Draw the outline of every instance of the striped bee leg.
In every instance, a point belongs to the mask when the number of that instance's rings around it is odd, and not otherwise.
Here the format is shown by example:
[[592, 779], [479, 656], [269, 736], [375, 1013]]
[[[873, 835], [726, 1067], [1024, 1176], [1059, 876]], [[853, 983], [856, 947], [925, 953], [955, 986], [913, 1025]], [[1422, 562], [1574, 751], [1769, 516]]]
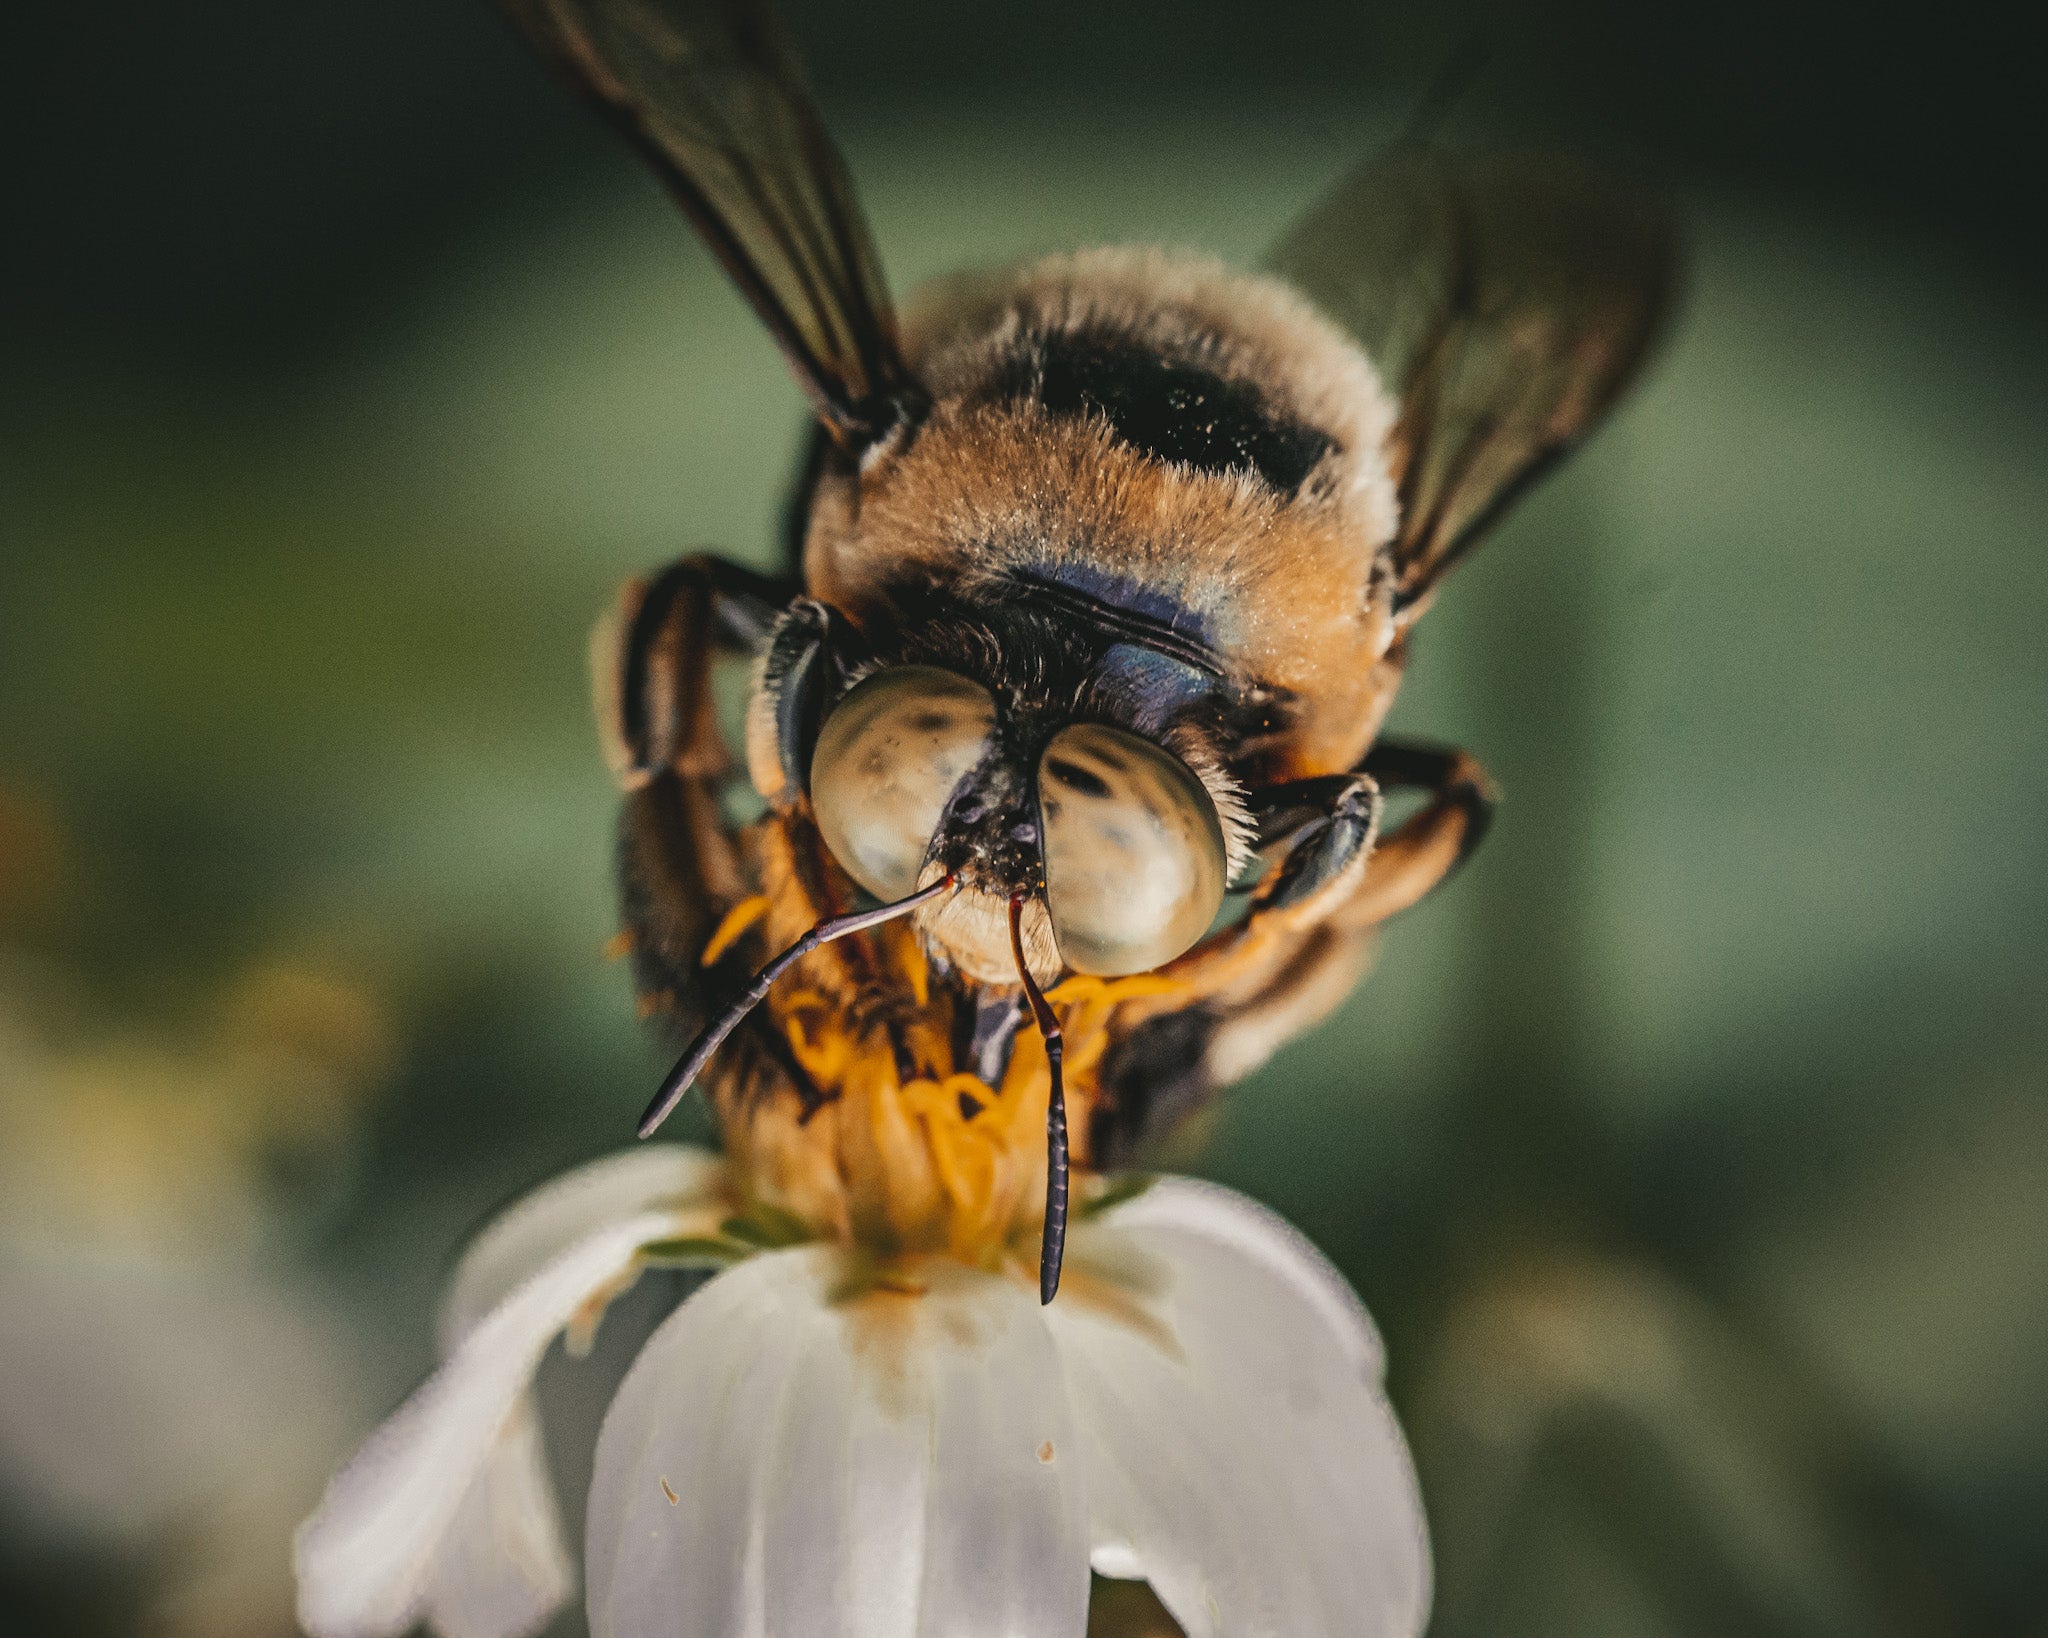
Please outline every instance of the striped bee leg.
[[591, 653], [596, 711], [608, 763], [622, 788], [633, 791], [669, 767], [680, 773], [722, 771], [731, 763], [716, 726], [711, 688], [712, 661], [720, 655], [749, 655], [765, 641], [798, 589], [711, 555], [694, 555], [677, 561], [649, 580], [630, 580], [593, 634]]
[[[1413, 904], [1449, 875], [1482, 838], [1494, 800], [1493, 788], [1475, 759], [1460, 751], [1383, 741], [1355, 772], [1270, 788], [1253, 799], [1263, 842], [1293, 844], [1254, 899], [1250, 916], [1166, 969], [1180, 983], [1174, 996], [1129, 1008], [1104, 1059], [1092, 1143], [1103, 1164], [1129, 1164], [1229, 1085], [1328, 1014], [1351, 992], [1369, 960], [1375, 924]], [[1383, 791], [1427, 791], [1431, 800], [1385, 835], [1375, 835]]]
[[[1255, 799], [1262, 845], [1291, 839], [1290, 850], [1255, 902], [1255, 913], [1289, 912], [1304, 926], [1334, 912], [1343, 927], [1368, 927], [1412, 905], [1453, 872], [1483, 839], [1497, 794], [1477, 760], [1459, 749], [1390, 740], [1379, 742], [1353, 774], [1315, 778], [1269, 789]], [[1423, 790], [1432, 800], [1385, 835], [1379, 833], [1384, 791]]]
[[683, 559], [649, 580], [629, 583], [593, 638], [592, 652], [597, 711], [608, 763], [626, 795], [619, 837], [619, 868], [624, 928], [644, 1009], [667, 1013], [687, 1029], [707, 1005], [706, 979], [699, 959], [726, 914], [749, 893], [736, 840], [737, 827], [720, 798], [740, 766], [718, 725], [711, 685], [716, 660], [748, 657], [765, 638], [794, 590], [710, 556]]
[[1255, 793], [1252, 803], [1262, 845], [1290, 844], [1284, 857], [1259, 885], [1245, 920], [1206, 941], [1164, 970], [1175, 986], [1165, 997], [1125, 1007], [1103, 1062], [1091, 1145], [1104, 1164], [1127, 1164], [1291, 1037], [1314, 1024], [1344, 998], [1362, 971], [1370, 939], [1366, 932], [1331, 926], [1333, 916], [1361, 889], [1370, 863], [1383, 804], [1376, 780], [1362, 771], [1296, 781]]
[[1297, 910], [1313, 901], [1344, 890], [1366, 866], [1373, 851], [1384, 803], [1377, 782], [1368, 774], [1356, 773], [1301, 781], [1266, 793], [1258, 808], [1261, 841], [1266, 844], [1289, 838], [1292, 843], [1273, 880], [1263, 886], [1255, 903], [1254, 915]]
[[1410, 907], [1452, 874], [1473, 853], [1486, 834], [1498, 793], [1477, 759], [1460, 749], [1384, 739], [1369, 752], [1362, 769], [1387, 790], [1415, 789], [1431, 793], [1426, 805], [1379, 839], [1356, 890], [1333, 914], [1333, 922], [1344, 928], [1368, 928]]

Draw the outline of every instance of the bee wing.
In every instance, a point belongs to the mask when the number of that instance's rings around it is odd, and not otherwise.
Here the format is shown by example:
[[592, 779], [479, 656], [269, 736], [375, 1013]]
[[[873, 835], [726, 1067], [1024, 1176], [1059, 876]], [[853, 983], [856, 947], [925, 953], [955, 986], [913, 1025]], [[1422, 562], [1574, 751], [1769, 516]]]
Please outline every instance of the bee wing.
[[1527, 156], [1453, 156], [1402, 148], [1371, 161], [1340, 184], [1281, 241], [1268, 265], [1307, 293], [1362, 344], [1400, 406], [1390, 446], [1401, 507], [1395, 549], [1398, 606], [1412, 610], [1524, 492], [1594, 428], [1638, 371], [1673, 303], [1677, 261], [1673, 234], [1654, 209], [1567, 163]]
[[782, 347], [826, 425], [843, 439], [859, 439], [888, 425], [912, 382], [897, 345], [894, 314], [871, 238], [844, 166], [815, 109], [794, 51], [768, 7], [757, 0], [502, 0], [512, 19], [654, 169]]

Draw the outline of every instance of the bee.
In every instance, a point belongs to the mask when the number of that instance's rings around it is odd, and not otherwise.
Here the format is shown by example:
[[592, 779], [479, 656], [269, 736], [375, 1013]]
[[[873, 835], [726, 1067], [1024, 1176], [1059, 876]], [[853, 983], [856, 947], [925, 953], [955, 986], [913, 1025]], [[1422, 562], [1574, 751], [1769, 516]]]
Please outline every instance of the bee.
[[[1000, 1237], [1020, 1212], [1037, 1219], [1041, 1299], [1057, 1290], [1073, 1172], [1121, 1164], [1329, 1012], [1359, 978], [1373, 929], [1442, 883], [1485, 835], [1493, 791], [1470, 754], [1382, 735], [1420, 620], [1448, 571], [1600, 420], [1640, 368], [1671, 302], [1673, 242], [1658, 212], [1558, 160], [1450, 155], [1402, 142], [1343, 180], [1253, 273], [1154, 249], [1093, 249], [939, 284], [898, 317], [851, 183], [775, 17], [750, 0], [506, 0], [517, 23], [655, 172], [781, 348], [815, 415], [778, 576], [695, 554], [627, 587], [595, 651], [600, 720], [624, 800], [619, 849], [624, 925], [644, 1006], [696, 1035], [641, 1122], [647, 1136], [699, 1076], [760, 1197], [890, 1245]], [[732, 664], [750, 665], [742, 744], [727, 743], [716, 681]], [[1382, 834], [1385, 798], [1404, 790], [1421, 806]]]

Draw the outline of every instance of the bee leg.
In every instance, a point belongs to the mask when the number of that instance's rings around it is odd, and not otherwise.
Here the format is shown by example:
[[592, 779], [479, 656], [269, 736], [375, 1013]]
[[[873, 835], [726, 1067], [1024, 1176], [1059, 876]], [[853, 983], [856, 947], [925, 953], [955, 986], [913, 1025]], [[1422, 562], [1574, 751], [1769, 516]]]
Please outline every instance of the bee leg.
[[618, 863], [623, 921], [642, 1005], [682, 1030], [695, 1029], [713, 983], [698, 959], [725, 913], [750, 891], [721, 793], [736, 762], [718, 727], [711, 691], [712, 662], [721, 654], [746, 654], [771, 628], [789, 589], [715, 557], [698, 556], [682, 559], [648, 581], [629, 583], [593, 638], [592, 654], [599, 723], [608, 762], [627, 797], [619, 820]]
[[1292, 837], [1293, 843], [1271, 882], [1261, 887], [1255, 906], [1255, 914], [1295, 909], [1341, 886], [1363, 868], [1372, 851], [1383, 806], [1380, 790], [1372, 777], [1357, 773], [1301, 781], [1264, 792], [1257, 809], [1262, 844]]
[[1433, 799], [1380, 840], [1355, 895], [1341, 906], [1336, 918], [1344, 927], [1369, 927], [1413, 905], [1452, 874], [1478, 847], [1489, 827], [1498, 792], [1476, 759], [1460, 749], [1383, 739], [1367, 756], [1361, 768], [1387, 789], [1425, 789]]
[[[1495, 790], [1475, 759], [1463, 752], [1395, 741], [1377, 745], [1355, 772], [1270, 787], [1251, 798], [1263, 845], [1294, 838], [1292, 849], [1260, 890], [1246, 921], [1173, 966], [1186, 997], [1174, 1009], [1144, 1016], [1117, 1036], [1101, 1064], [1102, 1096], [1090, 1135], [1095, 1153], [1116, 1164], [1136, 1154], [1332, 1010], [1350, 993], [1367, 960], [1373, 926], [1414, 903], [1448, 876], [1485, 834]], [[1373, 835], [1382, 789], [1421, 789], [1434, 798], [1384, 836]]]
[[[1271, 788], [1254, 798], [1262, 845], [1293, 837], [1294, 843], [1271, 884], [1261, 888], [1257, 911], [1294, 910], [1348, 880], [1349, 889], [1328, 899], [1345, 927], [1368, 927], [1412, 905], [1458, 868], [1484, 838], [1497, 794], [1477, 760], [1459, 749], [1385, 739], [1376, 744], [1353, 774], [1320, 777]], [[1434, 799], [1384, 836], [1376, 835], [1381, 792], [1406, 789], [1429, 791]]]
[[623, 789], [638, 790], [665, 768], [692, 775], [722, 771], [731, 764], [715, 722], [710, 682], [712, 658], [717, 654], [746, 654], [765, 641], [798, 588], [708, 554], [681, 558], [650, 580], [629, 582], [592, 638], [592, 662], [597, 711], [608, 763]]

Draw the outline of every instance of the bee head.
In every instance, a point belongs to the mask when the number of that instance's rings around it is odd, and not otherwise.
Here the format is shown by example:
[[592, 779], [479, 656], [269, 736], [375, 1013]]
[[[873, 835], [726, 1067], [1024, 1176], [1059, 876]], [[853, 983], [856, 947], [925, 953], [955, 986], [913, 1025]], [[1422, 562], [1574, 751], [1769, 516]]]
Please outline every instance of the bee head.
[[1002, 704], [987, 683], [935, 664], [886, 666], [867, 675], [823, 715], [809, 767], [810, 798], [820, 833], [845, 873], [880, 900], [897, 900], [944, 876], [959, 890], [922, 913], [926, 935], [967, 977], [984, 982], [1014, 982], [1007, 915], [1011, 899], [1024, 897], [1023, 944], [1034, 975], [1047, 982], [1063, 968], [1104, 977], [1149, 971], [1183, 954], [1208, 931], [1221, 904], [1232, 860], [1218, 803], [1199, 774], [1164, 745], [1131, 730], [1004, 689]]

